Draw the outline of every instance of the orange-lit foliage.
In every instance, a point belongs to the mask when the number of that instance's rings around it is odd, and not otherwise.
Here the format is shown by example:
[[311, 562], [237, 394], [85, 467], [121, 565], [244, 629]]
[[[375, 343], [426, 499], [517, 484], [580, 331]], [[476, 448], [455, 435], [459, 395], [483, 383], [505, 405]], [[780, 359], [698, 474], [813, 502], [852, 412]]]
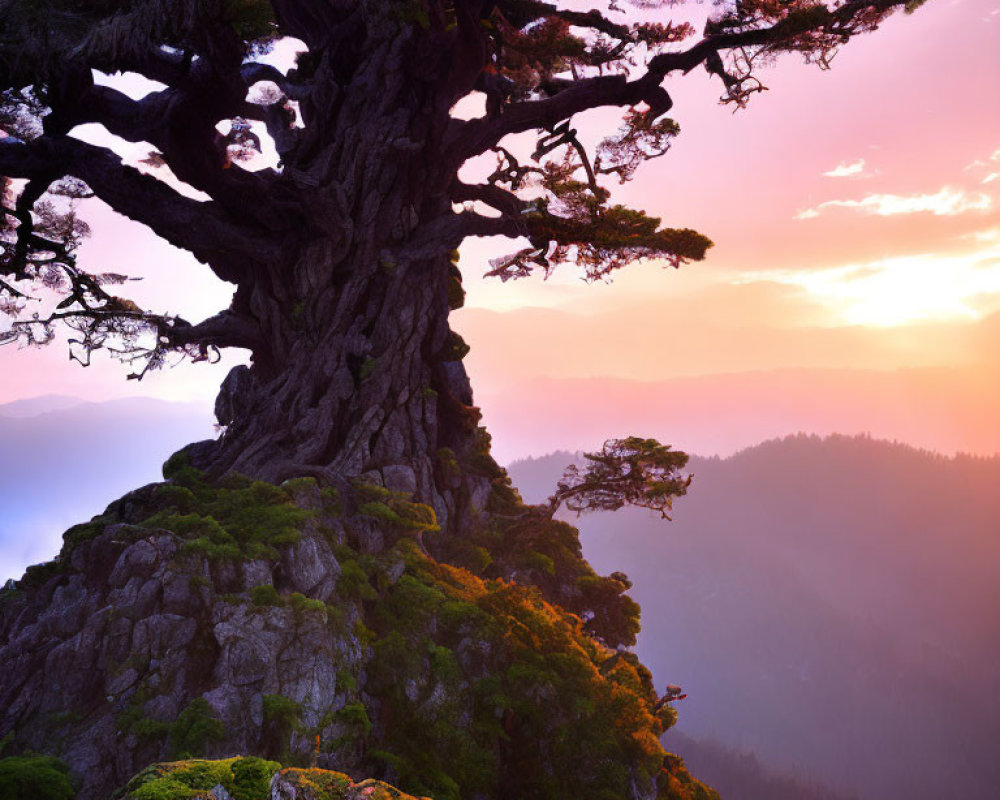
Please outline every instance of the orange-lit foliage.
[[382, 755], [373, 755], [393, 767], [404, 790], [448, 798], [453, 785], [463, 796], [490, 795], [502, 786], [505, 793], [522, 798], [627, 796], [631, 781], [652, 789], [660, 780], [666, 757], [657, 737], [676, 720], [672, 708], [658, 699], [650, 674], [632, 653], [607, 649], [588, 634], [579, 617], [545, 601], [536, 588], [496, 579], [484, 581], [465, 570], [430, 560], [409, 540], [401, 540], [395, 548], [405, 556], [407, 573], [382, 594], [375, 610], [377, 638], [369, 671], [372, 693], [383, 705]]

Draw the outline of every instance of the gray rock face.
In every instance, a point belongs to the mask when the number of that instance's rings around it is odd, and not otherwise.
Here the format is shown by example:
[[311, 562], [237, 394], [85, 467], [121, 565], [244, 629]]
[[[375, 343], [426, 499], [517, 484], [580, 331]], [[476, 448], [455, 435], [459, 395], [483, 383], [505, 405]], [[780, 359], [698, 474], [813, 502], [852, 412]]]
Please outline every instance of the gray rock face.
[[209, 792], [209, 796], [214, 800], [233, 800], [232, 796], [229, 793], [222, 785], [217, 785]]
[[391, 490], [406, 492], [413, 494], [418, 490], [416, 473], [411, 467], [404, 465], [392, 465], [382, 468], [382, 474], [385, 487]]
[[364, 516], [358, 516], [350, 519], [350, 526], [351, 532], [358, 542], [362, 552], [370, 554], [377, 553], [384, 549], [385, 543], [382, 527], [376, 521]]
[[273, 777], [270, 787], [270, 800], [299, 800], [300, 794], [297, 787], [279, 773]]
[[333, 596], [340, 573], [340, 567], [333, 555], [327, 542], [320, 537], [314, 535], [304, 537], [297, 543], [286, 550], [282, 557], [282, 566], [294, 590], [325, 602]]
[[[338, 520], [310, 521], [297, 543], [282, 547], [278, 560], [218, 561], [190, 550], [174, 533], [121, 524], [108, 525], [95, 538], [77, 545], [68, 559], [47, 576], [7, 589], [0, 597], [0, 738], [13, 731], [15, 751], [35, 750], [59, 755], [83, 781], [78, 800], [101, 800], [147, 764], [183, 755], [182, 746], [198, 746], [200, 755], [221, 756], [239, 752], [277, 755], [275, 696], [305, 725], [317, 729], [358, 695], [356, 679], [343, 688], [337, 674], [360, 675], [362, 649], [345, 621], [358, 618], [358, 608], [335, 593], [341, 568], [332, 548], [342, 532]], [[185, 743], [181, 724], [196, 713], [213, 717], [222, 734]], [[259, 586], [274, 586], [277, 605], [255, 605], [250, 591]], [[342, 768], [350, 768], [350, 753], [340, 759]], [[215, 800], [229, 798], [220, 786]], [[306, 753], [312, 744], [303, 739], [301, 746]]]

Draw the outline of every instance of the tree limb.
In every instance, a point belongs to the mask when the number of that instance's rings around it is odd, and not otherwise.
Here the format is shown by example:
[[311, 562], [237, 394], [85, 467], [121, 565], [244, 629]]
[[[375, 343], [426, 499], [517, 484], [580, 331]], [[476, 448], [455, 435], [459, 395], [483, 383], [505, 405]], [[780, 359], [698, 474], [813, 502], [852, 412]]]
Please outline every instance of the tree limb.
[[236, 282], [254, 265], [272, 262], [280, 256], [273, 238], [256, 235], [253, 230], [234, 221], [214, 202], [204, 203], [185, 198], [162, 182], [126, 165], [110, 150], [66, 137], [59, 138], [41, 137], [28, 144], [0, 139], [0, 173], [11, 177], [32, 179], [50, 175], [53, 171], [74, 176], [84, 181], [98, 197], [119, 213], [145, 225], [171, 244], [189, 251], [206, 263], [224, 280]]
[[[646, 102], [655, 118], [669, 110], [673, 103], [660, 84], [671, 72], [688, 72], [725, 50], [743, 47], [792, 45], [796, 36], [819, 27], [815, 18], [789, 16], [767, 27], [710, 34], [685, 51], [662, 53], [652, 57], [643, 76], [631, 81], [623, 75], [611, 75], [561, 82], [557, 93], [544, 99], [514, 103], [504, 108], [498, 116], [453, 122], [449, 134], [449, 149], [457, 163], [486, 152], [506, 136], [534, 129], [550, 129], [573, 114], [603, 106], [626, 106]], [[827, 13], [831, 33], [846, 39], [856, 32], [850, 26], [865, 11], [884, 12], [906, 4], [906, 0], [856, 0], [830, 12], [821, 6], [811, 10], [813, 14]]]
[[535, 20], [547, 17], [557, 17], [576, 27], [585, 27], [622, 40], [631, 39], [631, 31], [628, 26], [612, 22], [595, 9], [585, 12], [568, 9], [562, 9], [550, 3], [543, 2], [539, 0], [508, 0], [501, 5], [509, 12], [515, 11], [521, 14], [530, 15]]
[[215, 122], [235, 116], [247, 106], [243, 103], [231, 108], [219, 106], [209, 118], [190, 109], [194, 102], [183, 90], [169, 89], [153, 93], [137, 101], [111, 87], [93, 85], [81, 103], [75, 124], [91, 122], [100, 124], [112, 134], [130, 142], [148, 142], [161, 152], [165, 161], [177, 177], [195, 188], [208, 194], [221, 205], [241, 216], [253, 219], [261, 226], [279, 228], [284, 221], [275, 204], [275, 180], [271, 171], [251, 172], [226, 162], [225, 147], [214, 127]]
[[493, 119], [483, 118], [453, 123], [449, 132], [448, 150], [456, 164], [494, 148], [505, 136], [530, 130], [552, 128], [561, 121], [573, 115], [590, 109], [608, 105], [623, 106], [654, 101], [664, 114], [673, 105], [669, 97], [656, 81], [650, 81], [648, 72], [643, 78], [629, 82], [624, 75], [609, 75], [575, 81], [572, 86], [549, 98], [512, 104], [504, 109], [501, 115]]
[[204, 347], [212, 346], [221, 348], [238, 347], [252, 350], [263, 344], [264, 339], [257, 324], [253, 321], [229, 311], [223, 311], [197, 324], [189, 324], [180, 319], [174, 320], [173, 324], [163, 326], [160, 330], [160, 335], [166, 339], [170, 346], [179, 347], [194, 344]]
[[466, 184], [456, 180], [451, 191], [451, 200], [456, 203], [473, 202], [482, 202], [490, 206], [503, 214], [519, 214], [529, 208], [530, 204], [513, 193], [494, 185], [486, 184]]

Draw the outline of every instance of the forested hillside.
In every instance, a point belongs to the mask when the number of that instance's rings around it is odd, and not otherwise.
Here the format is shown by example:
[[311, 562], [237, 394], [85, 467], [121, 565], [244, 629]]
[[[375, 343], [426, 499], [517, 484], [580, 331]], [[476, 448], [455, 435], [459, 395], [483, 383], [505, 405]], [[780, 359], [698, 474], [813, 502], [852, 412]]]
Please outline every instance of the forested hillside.
[[[1000, 731], [1000, 704], [996, 690], [1000, 666], [1000, 459], [946, 458], [900, 445], [863, 438], [798, 436], [765, 443], [726, 459], [692, 459], [693, 485], [676, 507], [672, 525], [639, 511], [581, 518], [585, 551], [599, 571], [622, 570], [634, 581], [633, 595], [644, 609], [639, 651], [660, 682], [680, 683], [690, 695], [681, 706], [678, 730], [697, 737], [713, 736], [726, 746], [752, 750], [768, 765], [804, 767], [834, 786], [857, 789], [864, 798], [992, 798], [1000, 775], [993, 749]], [[565, 453], [511, 465], [513, 480], [532, 501], [545, 497], [571, 456]]]

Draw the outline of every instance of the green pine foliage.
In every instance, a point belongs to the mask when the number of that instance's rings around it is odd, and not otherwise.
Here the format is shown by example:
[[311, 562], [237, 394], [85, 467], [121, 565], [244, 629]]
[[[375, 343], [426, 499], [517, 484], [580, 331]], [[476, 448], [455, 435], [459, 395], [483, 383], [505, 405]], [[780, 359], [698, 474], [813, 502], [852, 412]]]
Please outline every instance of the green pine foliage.
[[632, 776], [627, 765], [635, 766], [641, 782], [656, 783], [665, 756], [657, 737], [664, 729], [650, 675], [632, 655], [618, 655], [590, 637], [579, 618], [545, 601], [537, 588], [477, 577], [466, 570], [432, 561], [411, 540], [400, 540], [395, 547], [406, 561], [406, 573], [380, 595], [373, 609], [373, 629], [377, 636], [372, 647], [368, 691], [384, 705], [392, 723], [379, 732], [379, 752], [370, 755], [397, 776], [401, 789], [446, 800], [497, 792], [524, 777], [518, 797], [626, 797]]
[[412, 502], [410, 495], [405, 492], [393, 491], [371, 483], [359, 481], [354, 483], [360, 514], [376, 518], [398, 528], [424, 532], [436, 532], [441, 530], [433, 508], [425, 504]]

